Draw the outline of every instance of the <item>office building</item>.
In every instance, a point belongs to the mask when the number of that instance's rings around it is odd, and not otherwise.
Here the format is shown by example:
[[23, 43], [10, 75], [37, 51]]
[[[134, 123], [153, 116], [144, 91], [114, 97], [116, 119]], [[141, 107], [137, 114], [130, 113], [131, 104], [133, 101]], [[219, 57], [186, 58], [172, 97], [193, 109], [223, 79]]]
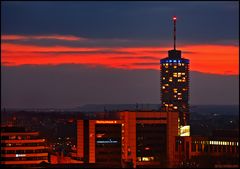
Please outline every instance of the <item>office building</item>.
[[12, 127], [4, 126], [6, 127], [1, 127], [1, 165], [3, 165], [15, 167], [23, 167], [36, 166], [43, 162], [49, 163], [48, 153], [48, 150], [45, 143], [45, 139], [40, 138], [38, 132], [26, 131], [26, 129], [22, 127]]
[[[108, 166], [127, 167], [131, 166], [134, 167], [170, 167], [175, 165], [174, 153], [175, 143], [175, 138], [178, 134], [178, 112], [133, 112], [125, 111], [123, 112], [111, 112], [108, 117], [107, 113], [94, 113], [95, 117], [82, 118], [77, 121], [77, 157], [85, 163], [104, 164]], [[114, 119], [110, 116], [114, 114]]]
[[209, 137], [197, 136], [190, 136], [192, 137], [186, 136], [188, 137], [176, 137], [175, 158], [178, 159], [178, 165], [184, 165], [181, 167], [188, 167], [192, 164], [192, 167], [208, 168], [230, 168], [239, 168], [239, 137], [219, 137], [213, 136]]
[[179, 112], [179, 122], [181, 126], [185, 126], [189, 125], [189, 60], [184, 58], [182, 58], [181, 52], [180, 50], [176, 50], [176, 17], [173, 18], [174, 26], [174, 49], [168, 51], [168, 57], [161, 59], [160, 63], [161, 67], [161, 78], [160, 82], [161, 92], [161, 105], [162, 111], [175, 111]]

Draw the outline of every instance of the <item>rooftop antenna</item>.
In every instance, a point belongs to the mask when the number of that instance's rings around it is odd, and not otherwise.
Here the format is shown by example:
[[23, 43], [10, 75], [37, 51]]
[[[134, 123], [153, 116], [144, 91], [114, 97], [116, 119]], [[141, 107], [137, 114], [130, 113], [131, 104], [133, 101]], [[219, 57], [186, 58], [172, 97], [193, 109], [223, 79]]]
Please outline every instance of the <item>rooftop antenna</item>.
[[176, 20], [177, 20], [176, 16], [173, 16], [174, 30], [174, 50], [176, 50]]

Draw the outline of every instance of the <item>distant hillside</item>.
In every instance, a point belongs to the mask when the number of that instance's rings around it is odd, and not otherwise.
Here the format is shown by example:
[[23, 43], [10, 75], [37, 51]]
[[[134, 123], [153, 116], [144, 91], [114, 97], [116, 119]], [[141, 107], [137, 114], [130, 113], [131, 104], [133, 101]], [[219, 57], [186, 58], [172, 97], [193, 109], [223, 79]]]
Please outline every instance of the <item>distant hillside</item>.
[[[112, 111], [135, 110], [156, 110], [156, 111], [160, 110], [160, 104], [86, 104], [88, 105], [81, 106], [74, 109], [75, 111], [88, 112], [95, 112]], [[239, 106], [237, 105], [193, 105], [195, 106], [190, 106], [190, 112], [193, 114], [209, 115], [216, 114], [227, 115], [232, 116], [239, 115]]]

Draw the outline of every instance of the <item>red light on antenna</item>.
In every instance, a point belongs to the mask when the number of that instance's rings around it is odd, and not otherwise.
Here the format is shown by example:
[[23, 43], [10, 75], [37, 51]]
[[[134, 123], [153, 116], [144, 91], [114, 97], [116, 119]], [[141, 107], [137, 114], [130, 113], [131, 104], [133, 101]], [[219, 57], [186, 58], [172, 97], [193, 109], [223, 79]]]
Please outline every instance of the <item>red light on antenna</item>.
[[173, 20], [176, 20], [177, 19], [175, 15], [173, 18]]

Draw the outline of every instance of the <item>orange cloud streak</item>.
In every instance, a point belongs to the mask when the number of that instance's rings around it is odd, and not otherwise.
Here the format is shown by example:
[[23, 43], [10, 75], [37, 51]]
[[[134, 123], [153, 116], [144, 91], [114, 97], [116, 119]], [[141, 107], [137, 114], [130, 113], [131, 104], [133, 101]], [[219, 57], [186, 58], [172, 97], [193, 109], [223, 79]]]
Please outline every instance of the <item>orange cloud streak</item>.
[[[4, 42], [1, 44], [2, 48], [2, 65], [13, 66], [27, 64], [34, 64], [38, 65], [47, 64], [78, 64], [101, 65], [114, 68], [133, 69], [155, 69], [159, 70], [159, 60], [167, 56], [167, 50], [172, 48], [150, 47], [119, 48], [117, 47], [108, 48], [92, 47], [84, 47], [54, 46], [48, 47], [7, 43]], [[238, 62], [239, 50], [237, 46], [214, 45], [200, 45], [189, 45], [180, 47], [183, 53], [183, 57], [190, 59], [190, 70], [198, 71], [207, 73], [222, 74], [239, 74], [238, 69]], [[103, 51], [110, 51], [107, 53], [100, 53]]]

